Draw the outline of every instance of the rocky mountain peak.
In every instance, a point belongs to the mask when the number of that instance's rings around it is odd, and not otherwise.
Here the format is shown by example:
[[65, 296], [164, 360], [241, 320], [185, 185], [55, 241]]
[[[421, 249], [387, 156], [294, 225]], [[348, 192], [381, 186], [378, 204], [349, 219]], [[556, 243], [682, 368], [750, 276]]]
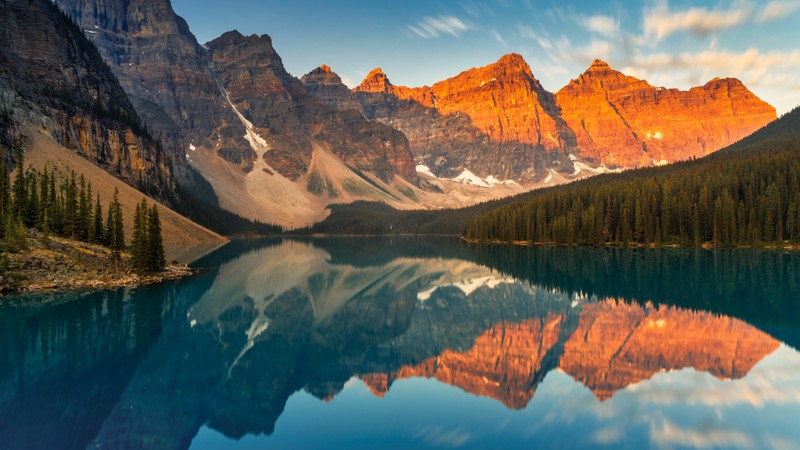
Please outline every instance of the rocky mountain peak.
[[633, 167], [661, 164], [703, 156], [736, 141], [774, 119], [775, 109], [760, 100], [736, 79], [714, 79], [703, 86], [695, 87], [687, 91], [653, 86], [646, 81], [626, 75], [611, 68], [602, 60], [595, 60], [588, 70], [559, 91], [556, 96], [562, 115], [576, 134], [581, 156], [610, 165]]
[[738, 90], [747, 91], [747, 89], [744, 85], [739, 79], [735, 78], [728, 77], [724, 78], [716, 77], [707, 82], [702, 88], [709, 89], [714, 89], [725, 88], [729, 90]]
[[343, 84], [341, 78], [327, 65], [323, 64], [305, 75], [300, 80], [305, 84]]
[[510, 53], [502, 56], [494, 65], [512, 68], [530, 69], [527, 63], [521, 55], [516, 53]]
[[606, 62], [599, 59], [595, 59], [587, 70], [586, 73], [592, 72], [596, 72], [609, 71], [614, 70]]
[[323, 64], [319, 67], [304, 75], [301, 80], [305, 87], [326, 102], [328, 96], [333, 96], [335, 100], [341, 100], [349, 94], [349, 88], [343, 82], [341, 78], [328, 66]]
[[374, 93], [378, 92], [382, 92], [390, 94], [394, 93], [394, 87], [386, 75], [380, 67], [378, 67], [369, 72], [369, 74], [364, 79], [361, 84], [353, 90], [357, 92], [370, 92]]
[[484, 67], [487, 69], [509, 76], [516, 76], [521, 75], [535, 80], [529, 65], [521, 55], [514, 53], [503, 55], [497, 62]]
[[232, 30], [225, 33], [213, 40], [207, 43], [206, 46], [213, 49], [229, 48], [234, 47], [253, 49], [258, 49], [271, 59], [278, 56], [272, 45], [272, 41], [271, 37], [265, 34], [262, 35], [252, 34], [246, 37], [236, 30]]
[[366, 78], [378, 77], [382, 77], [386, 78], [386, 74], [385, 73], [380, 67], [377, 67], [372, 70], [369, 73]]

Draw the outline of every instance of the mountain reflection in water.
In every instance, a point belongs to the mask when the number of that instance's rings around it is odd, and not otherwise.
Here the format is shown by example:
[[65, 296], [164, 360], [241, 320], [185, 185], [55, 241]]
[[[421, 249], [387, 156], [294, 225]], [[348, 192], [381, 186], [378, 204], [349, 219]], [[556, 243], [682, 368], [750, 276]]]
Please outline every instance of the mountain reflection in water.
[[[298, 391], [332, 402], [325, 407], [337, 409], [337, 396], [357, 379], [378, 398], [392, 392], [394, 383], [408, 379], [431, 379], [504, 405], [507, 414], [535, 409], [539, 395], [556, 398], [554, 387], [562, 373], [592, 392], [595, 404], [609, 402], [623, 391], [633, 402], [648, 391], [644, 382], [668, 390], [655, 379], [662, 372], [705, 373], [719, 380], [740, 383], [763, 360], [798, 363], [800, 256], [789, 252], [748, 250], [652, 250], [470, 246], [451, 239], [375, 239], [239, 242], [224, 248], [196, 263], [204, 268], [197, 277], [160, 285], [101, 292], [47, 294], [45, 305], [24, 297], [0, 308], [0, 438], [12, 448], [173, 448], [204, 447], [197, 432], [210, 429], [230, 438], [264, 434], [280, 438], [280, 418]], [[800, 372], [792, 377], [774, 377], [769, 388], [783, 390], [793, 412], [800, 406]], [[637, 442], [654, 447], [673, 424], [666, 419]], [[404, 430], [405, 439], [417, 439], [415, 446], [436, 446], [437, 439], [424, 430]], [[757, 448], [776, 436], [744, 436]], [[790, 432], [779, 442], [800, 443], [800, 437]], [[698, 440], [672, 442], [680, 446], [702, 446]], [[328, 447], [359, 445], [327, 441]], [[723, 440], [714, 445], [738, 446]], [[472, 440], [456, 441], [468, 447]]]

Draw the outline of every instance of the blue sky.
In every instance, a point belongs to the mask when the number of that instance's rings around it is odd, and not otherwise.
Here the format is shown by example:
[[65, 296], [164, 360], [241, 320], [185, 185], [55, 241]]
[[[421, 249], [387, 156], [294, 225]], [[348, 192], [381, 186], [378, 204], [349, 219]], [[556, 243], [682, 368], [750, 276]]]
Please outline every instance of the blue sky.
[[353, 87], [374, 67], [382, 67], [394, 84], [410, 86], [428, 85], [472, 67], [485, 65], [510, 52], [521, 53], [545, 88], [554, 92], [584, 71], [595, 57], [608, 61], [617, 71], [648, 80], [653, 85], [686, 89], [717, 77], [733, 76], [742, 80], [753, 92], [783, 113], [800, 104], [800, 0], [759, 1], [725, 0], [709, 2], [611, 0], [607, 1], [491, 0], [329, 1], [294, 0], [288, 1], [228, 0], [222, 4], [208, 0], [172, 0], [176, 12], [185, 18], [201, 44], [235, 28], [245, 34], [269, 34], [288, 71], [299, 77], [325, 62]]

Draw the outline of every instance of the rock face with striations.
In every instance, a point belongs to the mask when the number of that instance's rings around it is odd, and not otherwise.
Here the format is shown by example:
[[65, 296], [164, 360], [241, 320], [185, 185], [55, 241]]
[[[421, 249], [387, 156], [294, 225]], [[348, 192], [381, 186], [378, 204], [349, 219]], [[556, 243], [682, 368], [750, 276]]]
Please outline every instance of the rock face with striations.
[[369, 121], [354, 111], [340, 111], [323, 103], [316, 97], [310, 94], [299, 80], [287, 73], [268, 36], [244, 36], [233, 30], [207, 44], [221, 84], [238, 111], [252, 123], [259, 135], [267, 141], [270, 150], [263, 155], [269, 165], [292, 180], [304, 175], [311, 160], [312, 141], [323, 142], [347, 164], [362, 170], [374, 173], [387, 182], [396, 174], [410, 181], [416, 181], [416, 174], [405, 135], [385, 125]]
[[209, 57], [196, 40], [183, 19], [175, 14], [168, 0], [99, 1], [95, 0], [57, 0], [57, 4], [81, 26], [85, 34], [95, 45], [106, 62], [112, 69], [143, 119], [152, 130], [160, 136], [178, 169], [186, 165], [185, 154], [188, 146], [212, 145], [222, 150], [241, 147], [240, 139], [245, 133], [244, 127], [234, 114], [223, 96], [211, 70]]
[[742, 321], [705, 312], [697, 312], [670, 307], [653, 307], [607, 300], [581, 306], [578, 328], [568, 327], [566, 316], [555, 314], [518, 323], [502, 323], [495, 325], [477, 338], [468, 350], [459, 351], [448, 349], [416, 365], [406, 365], [390, 372], [359, 375], [375, 395], [383, 397], [395, 380], [416, 377], [431, 377], [474, 394], [497, 399], [510, 408], [521, 409], [527, 406], [539, 384], [549, 371], [559, 368], [592, 391], [600, 401], [607, 400], [620, 390], [647, 379], [660, 372], [691, 368], [724, 379], [741, 379], [760, 361], [779, 347], [780, 342]]
[[307, 87], [325, 102], [343, 109], [356, 109], [369, 118], [384, 122], [404, 132], [408, 136], [416, 161], [428, 166], [436, 175], [450, 177], [466, 168], [483, 177], [490, 175], [529, 183], [549, 175], [547, 168], [564, 174], [576, 172], [569, 155], [597, 165], [620, 168], [631, 168], [661, 164], [702, 156], [731, 144], [776, 118], [775, 109], [754, 96], [736, 79], [715, 79], [703, 86], [686, 91], [653, 87], [646, 82], [615, 71], [598, 59], [584, 74], [554, 95], [543, 88], [520, 55], [510, 54], [487, 66], [469, 70], [429, 87], [411, 88], [393, 85], [383, 70], [375, 69], [348, 95], [336, 74], [318, 69], [302, 79]]
[[449, 349], [414, 366], [404, 366], [392, 373], [362, 374], [361, 378], [376, 396], [383, 397], [395, 380], [417, 377], [432, 378], [476, 395], [497, 399], [510, 409], [524, 409], [533, 397], [536, 389], [548, 372], [557, 366], [559, 356], [551, 351], [558, 342], [564, 319], [561, 315], [552, 314], [544, 318], [528, 320], [520, 323], [503, 323], [494, 326], [477, 338], [471, 348], [464, 352]]
[[[370, 122], [354, 111], [340, 112], [308, 94], [302, 83], [287, 73], [268, 36], [243, 36], [237, 32], [227, 33], [204, 46], [199, 45], [183, 19], [175, 14], [168, 0], [57, 0], [58, 4], [78, 22], [112, 68], [148, 125], [157, 129], [179, 166], [190, 164], [210, 180], [224, 208], [238, 204], [236, 211], [242, 214], [250, 203], [253, 218], [269, 221], [280, 219], [256, 206], [269, 201], [275, 182], [287, 189], [287, 183], [261, 180], [244, 187], [244, 179], [258, 165], [268, 174], [277, 173], [301, 185], [311, 165], [314, 147], [328, 149], [355, 170], [373, 174], [386, 181], [397, 175], [416, 184], [416, 174], [405, 136], [384, 125]], [[294, 203], [315, 202], [314, 194], [306, 193], [311, 200], [295, 199]]]
[[679, 370], [690, 367], [723, 379], [741, 379], [760, 361], [779, 347], [780, 343], [756, 328], [740, 320], [705, 312], [697, 312], [664, 306], [652, 307], [607, 300], [582, 307], [580, 324], [565, 345], [560, 367], [578, 381], [590, 388], [600, 400], [608, 399], [621, 389], [649, 378], [661, 371]]
[[[75, 25], [50, 2], [43, 0], [28, 1], [10, 0], [0, 4], [0, 34], [3, 43], [0, 47], [0, 102], [9, 119], [0, 124], [7, 139], [12, 134], [20, 134], [23, 126], [32, 126], [50, 134], [63, 146], [71, 148], [117, 177], [142, 190], [164, 199], [171, 197], [174, 187], [171, 163], [142, 125], [133, 105], [109, 68], [92, 45]], [[15, 127], [17, 132], [8, 132]]]
[[325, 101], [342, 109], [358, 108], [366, 117], [391, 125], [407, 135], [417, 163], [426, 165], [438, 176], [453, 177], [467, 169], [483, 177], [491, 175], [499, 179], [512, 179], [528, 181], [543, 177], [549, 167], [567, 167], [567, 156], [574, 143], [574, 136], [559, 116], [553, 95], [542, 88], [521, 56], [512, 53], [487, 66], [465, 71], [455, 77], [435, 84], [431, 87], [411, 88], [393, 85], [381, 69], [374, 69], [349, 96], [340, 88], [330, 89], [339, 77], [330, 73], [327, 78], [320, 77], [320, 69], [305, 76], [303, 80], [307, 87]]
[[575, 132], [581, 156], [606, 164], [627, 168], [660, 164], [704, 156], [744, 137], [776, 118], [775, 109], [755, 96], [738, 80], [730, 78], [712, 80], [703, 86], [684, 91], [655, 87], [642, 80], [627, 76], [611, 68], [603, 61], [595, 60], [588, 70], [557, 93], [556, 100], [565, 120]]

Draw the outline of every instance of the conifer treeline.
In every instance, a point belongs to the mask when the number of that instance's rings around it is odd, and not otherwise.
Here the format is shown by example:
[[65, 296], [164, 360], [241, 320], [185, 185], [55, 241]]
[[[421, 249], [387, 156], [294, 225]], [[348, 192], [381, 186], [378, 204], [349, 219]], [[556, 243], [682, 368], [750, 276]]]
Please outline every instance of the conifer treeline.
[[707, 245], [724, 246], [777, 244], [787, 241], [797, 243], [800, 238], [800, 108], [747, 139], [727, 150], [703, 159], [667, 167], [633, 171], [622, 174], [597, 177], [586, 181], [535, 193], [528, 199], [503, 206], [469, 221], [463, 235], [470, 240], [594, 245], [617, 244], [675, 244], [693, 246]]
[[162, 271], [166, 265], [165, 260], [161, 232], [161, 228], [158, 210], [155, 202], [150, 209], [148, 206], [145, 198], [143, 198], [141, 203], [137, 204], [134, 220], [133, 233], [133, 237], [131, 247], [132, 265], [135, 272], [142, 274], [152, 273]]
[[[34, 229], [45, 235], [54, 235], [89, 243], [101, 244], [109, 248], [115, 261], [119, 261], [122, 251], [126, 250], [122, 207], [119, 200], [119, 191], [115, 188], [104, 218], [100, 192], [93, 192], [91, 183], [86, 181], [84, 175], [71, 171], [63, 176], [56, 170], [46, 168], [40, 172], [29, 168], [24, 170], [24, 154], [19, 150], [16, 156], [15, 176], [13, 182], [5, 165], [5, 158], [0, 158], [0, 234], [3, 238], [4, 251], [16, 252], [27, 248], [27, 229]], [[144, 199], [137, 207], [136, 220], [144, 220], [145, 237], [148, 255], [153, 254], [146, 267], [133, 267], [139, 273], [148, 273], [163, 270], [165, 264], [160, 222], [155, 203], [149, 210]], [[139, 208], [147, 208], [147, 212], [141, 212]], [[139, 243], [134, 235], [134, 245]]]

